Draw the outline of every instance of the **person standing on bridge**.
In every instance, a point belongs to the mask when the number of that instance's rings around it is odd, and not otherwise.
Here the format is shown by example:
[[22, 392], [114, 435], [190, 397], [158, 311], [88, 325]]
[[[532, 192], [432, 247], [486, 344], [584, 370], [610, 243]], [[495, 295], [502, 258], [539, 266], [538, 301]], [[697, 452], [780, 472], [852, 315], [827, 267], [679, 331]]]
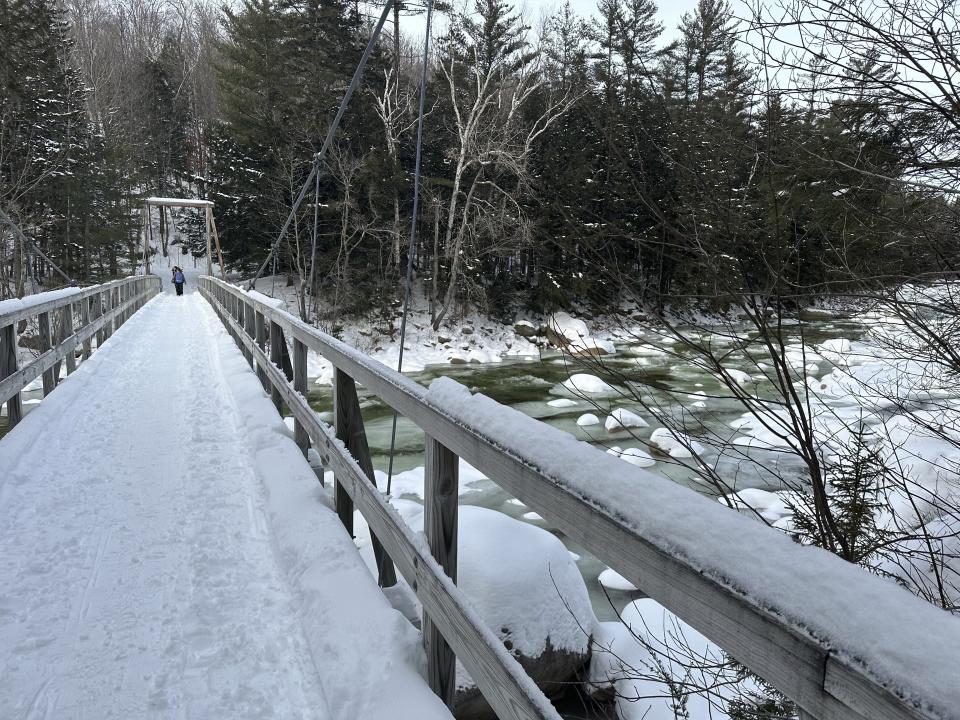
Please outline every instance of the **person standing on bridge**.
[[185, 277], [180, 267], [176, 266], [173, 269], [173, 273], [172, 280], [175, 286], [177, 295], [179, 296], [183, 294], [183, 289], [185, 281]]

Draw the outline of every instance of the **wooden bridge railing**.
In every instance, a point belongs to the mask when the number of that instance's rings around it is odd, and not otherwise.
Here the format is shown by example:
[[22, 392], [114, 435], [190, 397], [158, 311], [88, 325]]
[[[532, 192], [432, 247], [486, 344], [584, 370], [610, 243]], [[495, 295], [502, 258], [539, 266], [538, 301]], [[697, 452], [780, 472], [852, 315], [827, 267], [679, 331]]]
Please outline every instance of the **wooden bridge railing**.
[[[673, 485], [580, 442], [571, 447], [571, 438], [482, 397], [471, 398], [464, 388], [458, 402], [449, 402], [354, 349], [232, 285], [205, 276], [199, 286], [277, 403], [285, 402], [295, 419], [295, 438], [305, 453], [311, 443], [335, 474], [335, 509], [351, 532], [354, 505], [364, 515], [376, 539], [381, 584], [392, 577], [391, 559], [421, 601], [430, 686], [450, 705], [454, 689], [454, 657], [459, 658], [500, 718], [559, 718], [555, 710], [456, 588], [457, 458], [462, 457], [795, 702], [802, 718], [825, 720], [960, 719], [960, 684], [948, 680], [932, 685], [925, 673], [960, 679], [960, 620], [822, 551], [793, 544], [778, 532]], [[376, 487], [354, 383], [359, 383], [425, 431], [426, 441], [425, 518], [426, 545], [412, 532]], [[673, 498], [663, 509], [680, 496], [698, 508], [685, 528], [661, 521], [656, 508], [610, 507], [603, 479], [652, 484]], [[321, 422], [306, 400], [306, 353], [311, 348], [334, 364], [334, 429]], [[714, 559], [717, 546], [726, 549], [726, 568], [706, 568], [680, 537], [671, 542], [672, 530], [701, 542]], [[744, 570], [742, 558], [759, 558], [776, 546], [777, 563]], [[856, 628], [871, 628], [863, 643], [852, 642], [843, 625], [846, 618]], [[590, 468], [596, 482], [592, 490], [575, 476], [574, 465]], [[775, 602], [750, 590], [776, 583]], [[293, 362], [280, 369], [288, 338], [292, 343]], [[554, 447], [535, 449], [536, 439], [555, 440]], [[471, 399], [483, 403], [465, 410]], [[517, 432], [529, 437], [527, 449]], [[929, 669], [917, 669], [921, 657]]]
[[[82, 346], [82, 360], [88, 359], [94, 348], [94, 337], [98, 347], [122, 324], [160, 290], [161, 282], [157, 276], [134, 276], [91, 287], [42, 293], [11, 303], [12, 308], [0, 314], [0, 405], [7, 403], [9, 427], [15, 426], [22, 418], [21, 391], [31, 382], [42, 375], [44, 397], [53, 391], [59, 381], [61, 363], [65, 363], [68, 375], [76, 369], [76, 349]], [[39, 357], [19, 368], [17, 347], [18, 325], [32, 322], [35, 317], [38, 324]]]

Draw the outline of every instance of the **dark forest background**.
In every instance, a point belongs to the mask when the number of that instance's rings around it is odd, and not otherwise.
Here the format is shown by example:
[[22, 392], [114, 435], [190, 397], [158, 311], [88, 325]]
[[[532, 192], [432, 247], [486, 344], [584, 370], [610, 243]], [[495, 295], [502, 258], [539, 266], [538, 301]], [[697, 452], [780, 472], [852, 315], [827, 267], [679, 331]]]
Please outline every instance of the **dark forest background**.
[[[919, 1], [912, 24], [897, 23], [897, 5], [786, 0], [773, 7], [732, 6], [724, 0], [702, 0], [674, 32], [664, 33], [653, 0], [600, 0], [594, 19], [582, 19], [567, 7], [531, 24], [503, 0], [476, 0], [465, 7], [439, 7], [448, 17], [432, 53], [424, 144], [424, 184], [414, 269], [437, 324], [468, 306], [498, 317], [579, 305], [606, 307], [628, 293], [653, 307], [692, 298], [718, 305], [736, 294], [773, 293], [784, 300], [952, 273], [957, 255], [958, 78], [956, 5]], [[81, 283], [128, 273], [139, 256], [143, 196], [182, 195], [212, 198], [229, 270], [249, 277], [263, 261], [294, 201], [369, 36], [375, 8], [336, 0], [247, 0], [221, 8], [192, 2], [0, 0], [0, 209], [55, 262]], [[396, 309], [408, 252], [420, 49], [403, 34], [418, 6], [404, 5], [389, 22], [320, 175], [317, 198], [310, 192], [278, 254], [276, 270], [298, 288], [303, 315]], [[4, 227], [2, 293], [17, 294], [32, 282], [53, 287], [59, 280]], [[185, 211], [175, 214], [176, 234], [196, 255], [202, 252], [202, 220]], [[317, 252], [313, 287], [309, 281], [315, 228]]]

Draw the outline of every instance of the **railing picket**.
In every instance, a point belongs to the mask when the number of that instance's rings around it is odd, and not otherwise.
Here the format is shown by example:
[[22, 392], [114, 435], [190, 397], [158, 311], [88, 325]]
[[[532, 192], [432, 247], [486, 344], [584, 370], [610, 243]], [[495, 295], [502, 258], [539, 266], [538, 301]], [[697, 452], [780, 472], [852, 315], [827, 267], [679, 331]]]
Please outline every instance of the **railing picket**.
[[[282, 335], [282, 330], [278, 324], [271, 322], [270, 327], [269, 339], [270, 345], [270, 358], [272, 363], [278, 367], [281, 367], [281, 349], [285, 344]], [[282, 407], [282, 400], [280, 392], [278, 388], [271, 386], [270, 390], [271, 398], [279, 413]]]
[[[72, 303], [65, 305], [62, 311], [61, 324], [61, 332], [60, 334], [61, 340], [68, 338], [74, 334], [73, 323], [73, 317], [74, 307]], [[65, 356], [66, 370], [68, 375], [72, 374], [76, 368], [76, 352], [75, 348]]]
[[[334, 409], [336, 436], [341, 440], [374, 486], [376, 482], [355, 384], [352, 378], [338, 369], [335, 373], [334, 384]], [[388, 587], [396, 584], [396, 576], [393, 564], [375, 535], [371, 534], [371, 539], [378, 570], [378, 581], [381, 587]], [[349, 533], [353, 536], [353, 502], [340, 481], [335, 479], [335, 505], [337, 513]]]
[[[264, 315], [258, 311], [255, 314], [255, 340], [258, 347], [265, 352], [266, 349], [266, 327]], [[269, 383], [266, 371], [258, 360], [257, 365], [257, 374], [265, 391], [269, 391]]]
[[[456, 583], [457, 576], [458, 456], [428, 435], [426, 439], [425, 457], [424, 529], [431, 553], [449, 577]], [[422, 620], [422, 629], [428, 664], [427, 680], [432, 690], [452, 709], [456, 685], [455, 678], [456, 657], [437, 626], [432, 621], [425, 611]]]
[[[38, 314], [39, 332], [39, 347], [41, 354], [50, 350], [53, 345], [53, 340], [50, 317], [48, 312]], [[57, 381], [57, 371], [52, 367], [43, 373], [43, 395], [45, 397], [56, 388]]]
[[[294, 389], [307, 399], [308, 395], [307, 374], [307, 347], [300, 341], [294, 338], [293, 348]], [[310, 446], [309, 437], [306, 430], [301, 422], [295, 419], [295, 439], [296, 443], [306, 458]], [[249, 354], [249, 350], [245, 349], [245, 354]]]
[[[104, 309], [104, 294], [102, 291], [96, 293], [91, 299], [93, 315], [93, 320], [96, 321], [103, 315]], [[98, 350], [107, 338], [105, 325], [102, 325], [96, 333], [97, 345]]]
[[[82, 325], [81, 330], [85, 329], [91, 323], [91, 308], [92, 300], [89, 298], [85, 298], [80, 302], [81, 312], [81, 321]], [[89, 337], [82, 342], [82, 359], [85, 361], [90, 358], [92, 350], [92, 345]]]
[[[17, 343], [16, 325], [12, 323], [0, 329], [0, 381], [18, 372]], [[22, 418], [22, 404], [19, 389], [7, 401], [7, 412], [9, 427], [14, 427]]]
[[[245, 333], [251, 338], [255, 336], [255, 332], [253, 314], [253, 309], [246, 301], [241, 301], [241, 320]], [[253, 356], [252, 352], [247, 348], [245, 344], [242, 344], [243, 353], [248, 363], [252, 368], [254, 367]]]

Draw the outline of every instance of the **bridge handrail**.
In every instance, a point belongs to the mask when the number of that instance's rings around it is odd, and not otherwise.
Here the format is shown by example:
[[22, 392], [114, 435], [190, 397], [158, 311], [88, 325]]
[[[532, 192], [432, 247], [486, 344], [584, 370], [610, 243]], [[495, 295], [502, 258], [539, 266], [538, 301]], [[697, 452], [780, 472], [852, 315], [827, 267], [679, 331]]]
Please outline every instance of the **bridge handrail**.
[[[160, 289], [161, 282], [158, 276], [134, 276], [84, 288], [73, 288], [34, 295], [18, 300], [0, 301], [0, 404], [7, 403], [9, 424], [11, 428], [22, 419], [21, 390], [42, 374], [44, 397], [54, 390], [59, 380], [59, 366], [65, 361], [68, 375], [76, 369], [76, 348], [82, 345], [82, 359], [87, 360], [93, 351], [92, 338], [97, 335], [97, 347]], [[37, 318], [41, 354], [23, 367], [18, 367], [17, 344], [17, 324]], [[54, 337], [51, 313], [59, 313], [59, 330]], [[80, 326], [74, 329], [75, 311], [80, 308]]]
[[[448, 571], [455, 551], [456, 475], [456, 456], [462, 457], [764, 679], [798, 704], [802, 716], [822, 720], [917, 718], [934, 719], [960, 718], [960, 685], [950, 680], [960, 666], [960, 620], [822, 550], [793, 544], [786, 536], [675, 484], [627, 464], [569, 436], [446, 380], [427, 390], [371, 358], [237, 287], [206, 276], [200, 286], [279, 403], [283, 398], [294, 415], [301, 448], [309, 437], [336, 473], [338, 514], [350, 528], [346, 504], [352, 496], [386, 549], [423, 602], [425, 615], [453, 648], [501, 718], [555, 717], [538, 710], [542, 695], [529, 694], [525, 703], [498, 703], [503, 682], [521, 690], [508, 666], [506, 676], [491, 664], [498, 659], [457, 629], [459, 604], [449, 580], [434, 577], [434, 565], [409, 561], [420, 550], [371, 481], [372, 469], [361, 471], [344, 429], [356, 435], [359, 408], [344, 404], [343, 387], [359, 383], [425, 431], [427, 442], [425, 529], [432, 553]], [[335, 366], [336, 439], [306, 402], [306, 348], [317, 351]], [[637, 484], [638, 496], [654, 508], [617, 507], [597, 482], [608, 481], [622, 489], [624, 479]], [[443, 665], [450, 660], [430, 649], [438, 643], [425, 624], [432, 683], [444, 698]], [[280, 371], [283, 343], [270, 343], [271, 358], [265, 354], [267, 323], [275, 329], [270, 337], [292, 337], [296, 368]], [[660, 519], [657, 513], [675, 514], [674, 500], [690, 510], [686, 528]], [[523, 444], [517, 433], [549, 445], [539, 451]], [[784, 565], [775, 573], [763, 559], [765, 553]], [[590, 465], [592, 486], [575, 467]], [[743, 558], [759, 559], [754, 567], [743, 569]], [[478, 633], [488, 647], [489, 634]], [[856, 634], [872, 627], [865, 638]]]

